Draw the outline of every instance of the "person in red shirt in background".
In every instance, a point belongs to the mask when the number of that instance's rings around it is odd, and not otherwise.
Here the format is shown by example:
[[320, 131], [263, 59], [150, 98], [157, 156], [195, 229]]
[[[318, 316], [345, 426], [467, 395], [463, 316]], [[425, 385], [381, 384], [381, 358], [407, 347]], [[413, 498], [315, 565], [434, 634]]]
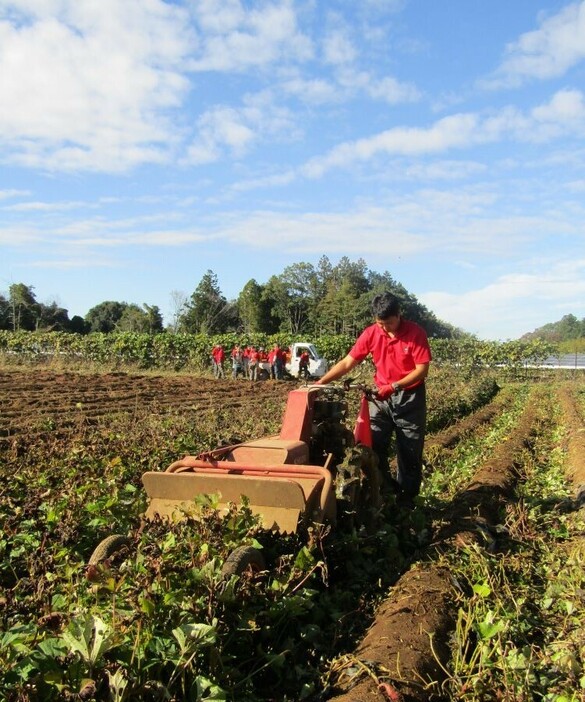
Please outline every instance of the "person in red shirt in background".
[[217, 377], [217, 363], [216, 361], [217, 345], [212, 348], [210, 355], [212, 368], [212, 369], [214, 377]]
[[303, 350], [299, 358], [299, 378], [301, 377], [308, 378], [309, 374], [309, 354], [307, 350]]
[[251, 348], [250, 346], [246, 346], [242, 351], [242, 364], [244, 377], [247, 378], [249, 377], [249, 360]]
[[274, 346], [268, 354], [268, 360], [270, 364], [271, 372], [271, 379], [282, 379], [283, 357], [283, 353], [277, 343]]
[[223, 363], [225, 358], [225, 352], [222, 345], [215, 345], [212, 350], [212, 361], [214, 376], [216, 378], [224, 378], [225, 376], [223, 367]]
[[236, 379], [239, 374], [243, 372], [243, 354], [242, 350], [240, 346], [236, 344], [231, 352], [232, 370], [232, 378]]
[[[431, 353], [426, 332], [418, 325], [401, 317], [399, 302], [391, 293], [386, 292], [375, 297], [372, 302], [372, 310], [375, 322], [363, 331], [348, 354], [328, 371], [316, 384], [326, 384], [343, 376], [371, 354], [376, 370], [374, 380], [378, 389], [377, 399], [369, 403], [373, 448], [378, 457], [382, 477], [386, 485], [397, 493], [397, 503], [412, 508], [421, 486], [424, 439], [426, 427], [426, 395], [425, 382], [431, 360]], [[395, 434], [398, 466], [396, 480], [391, 479], [388, 461], [388, 451], [393, 433]]]
[[252, 381], [257, 381], [257, 376], [258, 364], [260, 359], [260, 355], [258, 350], [253, 347], [249, 347], [248, 361], [249, 379]]

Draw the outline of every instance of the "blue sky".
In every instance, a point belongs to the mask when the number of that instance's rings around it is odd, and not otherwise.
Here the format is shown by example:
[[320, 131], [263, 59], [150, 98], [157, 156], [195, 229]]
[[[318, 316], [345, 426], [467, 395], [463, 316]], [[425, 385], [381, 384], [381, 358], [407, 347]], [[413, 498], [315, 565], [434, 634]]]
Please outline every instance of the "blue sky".
[[222, 293], [233, 299], [251, 277], [261, 284], [293, 262], [363, 258], [371, 270], [388, 272], [441, 318], [487, 339], [511, 339], [569, 313], [585, 317], [585, 0], [447, 0], [192, 0], [1, 0], [0, 15], [0, 292], [19, 281], [33, 286], [39, 302], [56, 300], [74, 316], [107, 299], [160, 306], [168, 323], [180, 299], [191, 294], [208, 268], [217, 274]]

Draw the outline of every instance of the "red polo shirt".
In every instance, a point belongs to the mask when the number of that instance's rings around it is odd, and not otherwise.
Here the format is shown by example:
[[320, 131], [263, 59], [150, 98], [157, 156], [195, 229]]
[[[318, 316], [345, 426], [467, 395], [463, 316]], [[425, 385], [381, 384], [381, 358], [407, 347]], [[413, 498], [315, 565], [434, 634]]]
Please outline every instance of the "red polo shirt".
[[[431, 362], [431, 352], [426, 333], [417, 323], [402, 319], [393, 339], [379, 325], [374, 324], [366, 328], [359, 337], [348, 354], [360, 363], [371, 353], [376, 369], [374, 380], [378, 387], [398, 382], [415, 368], [417, 364], [423, 364]], [[408, 387], [410, 389], [419, 385], [424, 381], [420, 381]]]

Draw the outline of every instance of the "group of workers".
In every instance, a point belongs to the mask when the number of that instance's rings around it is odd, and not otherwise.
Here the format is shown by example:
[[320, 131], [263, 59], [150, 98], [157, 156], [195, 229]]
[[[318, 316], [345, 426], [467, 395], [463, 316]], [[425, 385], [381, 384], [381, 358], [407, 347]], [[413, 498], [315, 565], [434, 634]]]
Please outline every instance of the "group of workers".
[[[232, 349], [229, 356], [229, 361], [231, 368], [231, 376], [234, 380], [241, 375], [245, 378], [254, 381], [258, 380], [258, 374], [261, 364], [268, 364], [270, 369], [270, 378], [278, 380], [283, 379], [285, 366], [288, 359], [287, 352], [277, 344], [267, 352], [263, 347], [256, 348], [252, 346], [241, 346], [237, 344]], [[224, 347], [220, 344], [213, 347], [211, 354], [212, 369], [215, 378], [225, 378], [224, 363], [226, 359], [226, 353]], [[308, 353], [307, 355], [307, 367], [308, 365]]]

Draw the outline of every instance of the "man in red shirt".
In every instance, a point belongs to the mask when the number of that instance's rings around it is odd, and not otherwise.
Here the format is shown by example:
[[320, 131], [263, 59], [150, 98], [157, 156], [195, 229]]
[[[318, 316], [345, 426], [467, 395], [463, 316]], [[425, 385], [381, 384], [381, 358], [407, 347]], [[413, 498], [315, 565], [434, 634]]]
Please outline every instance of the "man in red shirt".
[[253, 347], [250, 347], [249, 354], [249, 360], [248, 364], [249, 372], [249, 378], [252, 382], [257, 380], [257, 373], [260, 356], [259, 352]]
[[309, 375], [309, 354], [307, 350], [303, 350], [299, 358], [299, 369], [298, 376], [299, 378], [303, 377], [307, 379]]
[[236, 379], [239, 374], [243, 372], [243, 353], [241, 348], [237, 343], [233, 348], [231, 352], [232, 370], [232, 378]]
[[428, 373], [431, 356], [427, 335], [422, 327], [401, 317], [399, 302], [392, 294], [386, 292], [373, 298], [372, 307], [375, 323], [364, 330], [348, 354], [328, 371], [316, 384], [326, 384], [343, 376], [371, 354], [376, 370], [374, 380], [378, 389], [378, 399], [369, 403], [373, 448], [378, 456], [382, 477], [387, 484], [392, 484], [388, 463], [388, 451], [392, 434], [395, 433], [398, 467], [396, 481], [397, 501], [408, 507], [414, 506], [414, 499], [419, 492], [422, 478], [422, 466], [424, 439], [426, 426], [426, 395], [424, 381]]
[[225, 357], [225, 352], [222, 345], [216, 345], [213, 350], [212, 353], [214, 361], [214, 374], [216, 378], [225, 378], [223, 364]]

